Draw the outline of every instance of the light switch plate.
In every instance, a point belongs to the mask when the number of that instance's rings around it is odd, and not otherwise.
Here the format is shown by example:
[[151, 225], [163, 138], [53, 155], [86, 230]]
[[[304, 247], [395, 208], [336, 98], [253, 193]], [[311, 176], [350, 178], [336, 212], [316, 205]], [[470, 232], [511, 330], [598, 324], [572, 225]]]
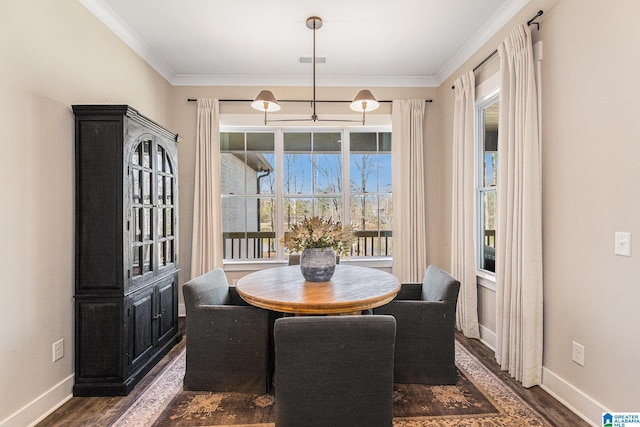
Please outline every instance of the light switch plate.
[[574, 341], [572, 344], [572, 360], [576, 363], [582, 366], [586, 365], [585, 364], [584, 360], [585, 354], [585, 347], [582, 345]]
[[631, 233], [625, 232], [615, 232], [615, 251], [614, 251], [616, 255], [627, 256], [631, 256], [631, 247], [630, 249], [631, 241]]

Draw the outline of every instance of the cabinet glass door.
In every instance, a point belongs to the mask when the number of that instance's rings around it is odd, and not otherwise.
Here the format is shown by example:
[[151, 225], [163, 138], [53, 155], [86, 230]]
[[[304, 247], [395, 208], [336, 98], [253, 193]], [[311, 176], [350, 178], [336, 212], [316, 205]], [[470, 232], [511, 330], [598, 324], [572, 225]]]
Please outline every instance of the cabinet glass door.
[[153, 255], [155, 237], [153, 233], [154, 215], [153, 199], [154, 195], [152, 190], [154, 171], [154, 162], [151, 153], [153, 149], [153, 141], [149, 139], [144, 139], [134, 149], [131, 168], [132, 220], [132, 263], [131, 274], [133, 278], [142, 276], [153, 271]]
[[162, 146], [158, 145], [157, 148], [157, 207], [158, 205], [157, 240], [158, 266], [162, 268], [175, 262], [175, 211], [174, 198], [176, 178], [174, 174], [174, 166], [168, 153]]
[[132, 253], [131, 278], [135, 280], [149, 273], [155, 273], [176, 262], [175, 234], [176, 212], [175, 200], [176, 184], [175, 166], [169, 151], [154, 139], [150, 137], [141, 139], [133, 151], [131, 165], [131, 187], [132, 225], [131, 235]]

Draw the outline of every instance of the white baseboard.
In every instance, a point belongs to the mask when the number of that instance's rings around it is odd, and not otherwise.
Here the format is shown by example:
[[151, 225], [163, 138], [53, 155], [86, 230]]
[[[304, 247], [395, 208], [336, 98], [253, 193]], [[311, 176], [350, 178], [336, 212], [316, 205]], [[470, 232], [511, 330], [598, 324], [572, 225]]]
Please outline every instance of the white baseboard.
[[[27, 426], [32, 427], [41, 421], [60, 407], [66, 402], [73, 397], [74, 374], [72, 374], [45, 392], [23, 407], [3, 420], [0, 420], [0, 427], [23, 427]], [[185, 317], [187, 312], [183, 303], [178, 305], [178, 316]]]
[[[603, 412], [611, 412], [598, 402], [548, 369], [543, 367], [543, 374], [541, 388], [581, 418], [594, 427], [602, 426], [601, 419]], [[480, 341], [489, 348], [495, 351], [496, 345], [496, 334], [482, 325], [479, 326], [480, 337]]]
[[491, 349], [495, 351], [496, 345], [496, 336], [495, 332], [490, 330], [482, 325], [479, 325], [480, 341], [485, 345]]
[[70, 375], [47, 391], [5, 419], [0, 422], [0, 427], [15, 427], [34, 426], [60, 407], [72, 397], [73, 393], [74, 375]]
[[561, 403], [585, 421], [594, 427], [598, 427], [602, 425], [602, 412], [611, 412], [601, 404], [589, 396], [548, 369], [543, 367], [542, 383], [541, 388], [543, 389]]

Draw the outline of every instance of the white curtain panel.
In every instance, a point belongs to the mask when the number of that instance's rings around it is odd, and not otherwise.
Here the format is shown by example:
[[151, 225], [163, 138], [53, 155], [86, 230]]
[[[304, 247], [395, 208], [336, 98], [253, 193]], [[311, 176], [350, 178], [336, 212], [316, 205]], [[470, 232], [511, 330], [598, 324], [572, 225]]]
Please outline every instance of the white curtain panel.
[[402, 282], [422, 282], [427, 268], [426, 238], [426, 216], [424, 158], [424, 138], [425, 100], [394, 100], [392, 104], [392, 162], [393, 180], [392, 187], [394, 212], [393, 217], [393, 259], [392, 272]]
[[456, 313], [456, 327], [466, 336], [472, 338], [479, 338], [479, 330], [477, 308], [477, 290], [475, 244], [476, 239], [475, 220], [475, 176], [476, 172], [475, 141], [475, 79], [473, 70], [455, 80], [454, 85], [455, 96], [453, 130], [453, 153], [451, 254], [451, 274], [461, 282]]
[[191, 278], [197, 277], [213, 269], [223, 265], [223, 253], [219, 166], [220, 162], [219, 105], [218, 100], [199, 98], [197, 102], [197, 114], [196, 147], [192, 243], [191, 266]]
[[497, 308], [496, 343], [496, 361], [527, 388], [541, 383], [543, 334], [543, 288], [541, 222], [541, 165], [536, 85], [530, 28], [524, 23], [513, 30], [509, 36], [498, 48], [502, 78], [501, 84], [498, 147], [499, 152], [496, 245], [496, 301]]

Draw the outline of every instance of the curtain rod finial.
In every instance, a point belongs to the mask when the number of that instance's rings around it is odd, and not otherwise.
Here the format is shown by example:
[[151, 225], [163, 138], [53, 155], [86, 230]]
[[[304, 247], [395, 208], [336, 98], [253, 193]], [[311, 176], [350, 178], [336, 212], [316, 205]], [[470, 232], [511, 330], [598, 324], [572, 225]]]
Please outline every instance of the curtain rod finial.
[[530, 26], [533, 24], [537, 25], [536, 26], [539, 31], [540, 25], [538, 22], [535, 22], [537, 18], [544, 14], [542, 10], [539, 10], [535, 16], [527, 22], [527, 25]]

